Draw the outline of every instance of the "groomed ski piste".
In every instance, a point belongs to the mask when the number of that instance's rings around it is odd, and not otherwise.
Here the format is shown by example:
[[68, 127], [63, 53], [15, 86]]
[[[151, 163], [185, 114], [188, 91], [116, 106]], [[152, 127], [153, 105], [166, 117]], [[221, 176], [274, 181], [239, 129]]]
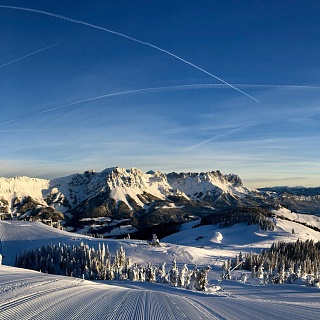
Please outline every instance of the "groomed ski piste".
[[[222, 261], [241, 252], [259, 251], [263, 248], [268, 248], [273, 241], [320, 240], [320, 233], [297, 222], [299, 219], [310, 225], [320, 227], [319, 218], [313, 216], [293, 214], [283, 209], [276, 213], [293, 221], [275, 218], [276, 226], [275, 231], [262, 231], [255, 225], [237, 224], [228, 228], [221, 228], [212, 225], [193, 228], [187, 225], [179, 232], [161, 240], [161, 247], [155, 247], [148, 245], [147, 241], [137, 240], [121, 240], [99, 239], [59, 230], [45, 225], [39, 222], [0, 221], [0, 249], [3, 256], [3, 264], [0, 268], [0, 319], [241, 319], [316, 319], [320, 317], [320, 292], [318, 288], [293, 284], [272, 284], [264, 285], [256, 281], [240, 282], [220, 279]], [[112, 255], [121, 245], [133, 262], [141, 263], [145, 265], [150, 262], [154, 265], [160, 265], [165, 261], [169, 266], [175, 256], [179, 267], [186, 263], [191, 268], [194, 263], [210, 266], [208, 291], [200, 292], [173, 287], [168, 285], [125, 281], [90, 281], [76, 278], [54, 275], [13, 267], [16, 255], [26, 250], [35, 249], [47, 244], [78, 244], [82, 242], [98, 247], [99, 242], [107, 244]]]

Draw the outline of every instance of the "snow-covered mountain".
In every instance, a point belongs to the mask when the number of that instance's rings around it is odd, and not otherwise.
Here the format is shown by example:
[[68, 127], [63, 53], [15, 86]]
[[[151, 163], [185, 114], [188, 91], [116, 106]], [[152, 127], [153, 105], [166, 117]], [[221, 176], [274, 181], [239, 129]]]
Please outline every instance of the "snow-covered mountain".
[[158, 171], [145, 173], [135, 168], [128, 170], [120, 168], [110, 168], [101, 172], [87, 171], [82, 174], [76, 174], [66, 177], [49, 180], [24, 177], [6, 178], [0, 178], [0, 190], [1, 212], [16, 215], [21, 214], [21, 205], [25, 199], [31, 198], [40, 206], [49, 206], [68, 215], [77, 215], [80, 211], [81, 218], [89, 216], [95, 217], [113, 213], [134, 212], [140, 210], [150, 211], [151, 203], [163, 202], [162, 208], [168, 202], [173, 203], [179, 199], [184, 202], [200, 202], [214, 204], [222, 199], [232, 201], [243, 198], [252, 193], [250, 189], [244, 187], [239, 177], [235, 175], [223, 175], [219, 171], [203, 173], [175, 173], [165, 174]]
[[65, 212], [73, 208], [88, 198], [92, 198], [102, 193], [109, 193], [110, 198], [116, 201], [116, 203], [123, 202], [129, 209], [133, 209], [128, 200], [129, 196], [138, 206], [142, 207], [151, 200], [147, 198], [147, 193], [154, 198], [164, 200], [169, 196], [179, 196], [189, 200], [202, 200], [211, 196], [216, 201], [222, 194], [226, 194], [232, 197], [243, 197], [251, 193], [251, 190], [243, 186], [241, 179], [235, 175], [224, 175], [217, 171], [202, 173], [176, 173], [164, 174], [158, 171], [145, 173], [135, 168], [128, 170], [120, 168], [110, 168], [98, 173], [93, 171], [87, 171], [82, 174], [76, 174], [66, 177], [49, 180], [25, 177], [5, 178], [0, 178], [0, 193], [2, 198], [9, 203], [8, 206], [12, 208], [12, 201], [16, 203], [20, 199], [29, 196], [43, 204], [48, 204], [61, 211]]
[[307, 213], [320, 214], [320, 187], [308, 188], [300, 186], [298, 187], [292, 187], [282, 186], [282, 187], [261, 188], [259, 191], [270, 196], [278, 199], [280, 203], [284, 204], [287, 207], [294, 211], [299, 212]]
[[[314, 202], [295, 194], [295, 199], [290, 198], [287, 202], [283, 192], [278, 194], [276, 190], [261, 190], [251, 189], [244, 186], [239, 176], [232, 174], [223, 174], [219, 171], [196, 173], [165, 173], [150, 171], [145, 173], [136, 168], [126, 169], [115, 167], [106, 169], [101, 172], [90, 171], [50, 180], [24, 177], [6, 178], [0, 178], [0, 211], [4, 218], [12, 217], [62, 220], [64, 216], [68, 223], [79, 230], [86, 231], [98, 231], [106, 235], [112, 235], [112, 229], [117, 228], [123, 233], [128, 233], [163, 224], [179, 224], [193, 220], [195, 216], [202, 216], [228, 206], [274, 206], [281, 203], [293, 205], [296, 211], [304, 211], [308, 212], [308, 208], [314, 208]], [[317, 198], [319, 202], [320, 196], [312, 195], [312, 198]], [[303, 202], [303, 207], [298, 205]], [[309, 202], [309, 207], [304, 203]]]

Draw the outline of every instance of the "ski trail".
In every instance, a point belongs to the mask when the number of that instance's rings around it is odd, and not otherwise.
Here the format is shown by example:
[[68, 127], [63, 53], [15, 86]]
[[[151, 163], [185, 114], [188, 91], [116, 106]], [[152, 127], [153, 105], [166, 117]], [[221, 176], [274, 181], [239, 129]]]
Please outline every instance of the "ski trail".
[[198, 70], [223, 83], [233, 89], [248, 97], [257, 102], [260, 103], [260, 101], [238, 88], [217, 76], [204, 69], [189, 61], [167, 50], [148, 42], [144, 41], [138, 39], [116, 31], [109, 29], [96, 25], [83, 21], [75, 19], [45, 11], [28, 8], [23, 7], [13, 6], [0, 5], [0, 8], [7, 9], [17, 10], [35, 13], [45, 15], [64, 20], [69, 22], [83, 25], [92, 28], [116, 35], [132, 41], [152, 48], [164, 53]]

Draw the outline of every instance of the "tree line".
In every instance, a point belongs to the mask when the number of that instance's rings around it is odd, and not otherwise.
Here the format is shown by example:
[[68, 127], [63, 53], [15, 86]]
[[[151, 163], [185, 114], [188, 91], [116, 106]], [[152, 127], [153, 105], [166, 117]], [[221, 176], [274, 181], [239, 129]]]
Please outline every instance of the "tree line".
[[35, 270], [47, 273], [76, 277], [89, 280], [127, 280], [145, 282], [168, 284], [172, 286], [185, 288], [193, 290], [205, 291], [208, 283], [207, 277], [210, 267], [204, 267], [199, 270], [196, 264], [190, 271], [185, 263], [179, 270], [175, 256], [172, 262], [171, 268], [167, 271], [165, 262], [160, 266], [154, 266], [149, 262], [146, 267], [136, 263], [132, 263], [126, 255], [122, 245], [113, 258], [111, 255], [107, 244], [98, 245], [98, 250], [82, 242], [80, 245], [74, 245], [70, 246], [65, 244], [59, 245], [50, 244], [35, 250], [27, 251], [16, 256], [15, 266], [17, 267]]
[[257, 224], [261, 230], [274, 230], [275, 226], [272, 217], [272, 213], [268, 210], [263, 208], [253, 207], [231, 207], [214, 213], [203, 217], [201, 219], [200, 225], [218, 224], [221, 227], [229, 227], [235, 224], [240, 223], [245, 223], [248, 225]]
[[304, 241], [298, 240], [296, 242], [290, 243], [281, 242], [273, 243], [269, 249], [263, 250], [259, 253], [247, 253], [243, 255], [242, 252], [233, 259], [226, 262], [223, 267], [223, 276], [228, 275], [228, 270], [230, 270], [238, 265], [237, 269], [250, 270], [252, 278], [257, 278], [261, 280], [265, 283], [291, 283], [299, 279], [309, 285], [320, 286], [320, 242], [315, 242], [311, 240]]

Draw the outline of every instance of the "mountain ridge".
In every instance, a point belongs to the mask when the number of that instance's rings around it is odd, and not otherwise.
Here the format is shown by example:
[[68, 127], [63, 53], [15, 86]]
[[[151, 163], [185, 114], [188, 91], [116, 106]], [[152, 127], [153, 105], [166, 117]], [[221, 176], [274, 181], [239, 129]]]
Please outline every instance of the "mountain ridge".
[[[258, 207], [275, 207], [280, 204], [292, 208], [298, 212], [319, 213], [320, 203], [320, 188], [315, 188], [307, 192], [305, 188], [297, 188], [281, 187], [254, 189], [246, 187], [239, 176], [235, 174], [222, 174], [219, 170], [198, 173], [186, 172], [177, 173], [173, 172], [167, 174], [159, 171], [152, 171], [144, 172], [136, 168], [127, 169], [116, 167], [110, 167], [98, 173], [92, 170], [52, 179], [29, 178], [25, 176], [10, 178], [0, 178], [0, 213], [5, 218], [11, 217], [15, 219], [48, 219], [65, 220], [68, 225], [82, 232], [96, 232], [107, 236], [111, 233], [110, 222], [124, 232], [133, 232], [160, 225], [179, 224], [190, 221], [196, 216], [200, 217], [212, 213], [212, 211], [231, 206]], [[299, 195], [299, 189], [304, 192]]]

